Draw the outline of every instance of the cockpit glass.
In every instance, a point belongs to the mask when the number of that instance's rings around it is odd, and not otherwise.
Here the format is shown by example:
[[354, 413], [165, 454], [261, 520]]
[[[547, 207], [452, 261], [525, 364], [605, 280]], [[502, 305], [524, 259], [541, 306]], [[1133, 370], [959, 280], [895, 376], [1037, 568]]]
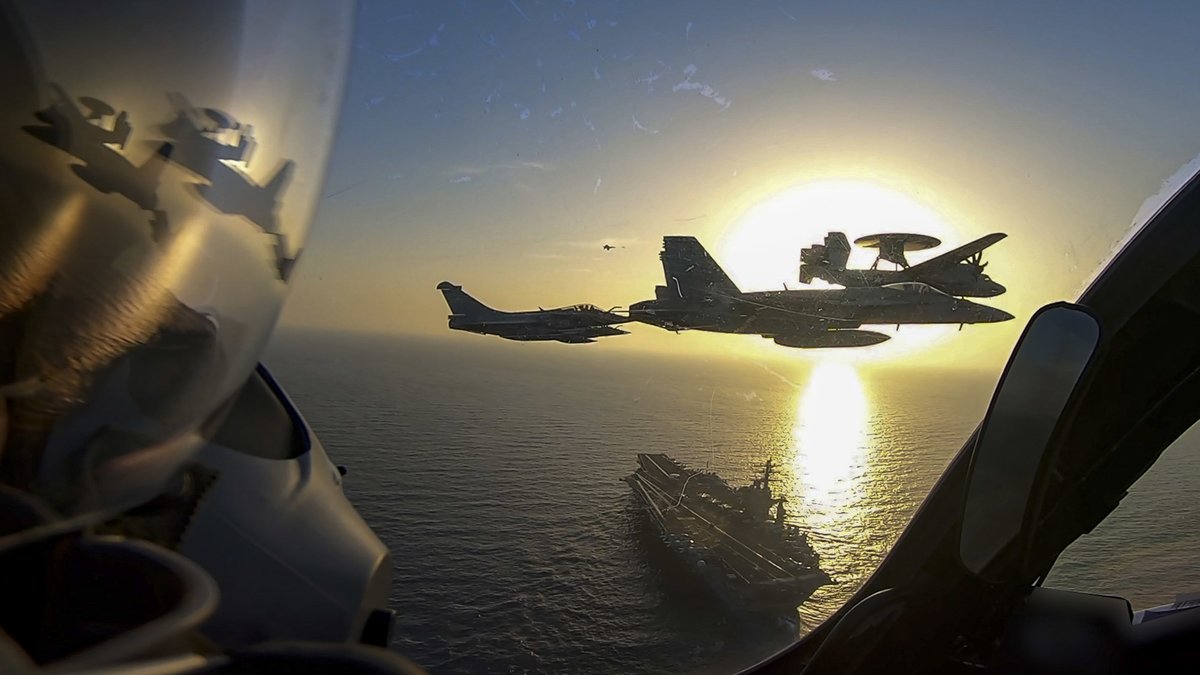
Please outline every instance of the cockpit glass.
[[882, 287], [903, 293], [912, 294], [926, 294], [933, 293], [946, 295], [946, 293], [926, 283], [914, 282], [901, 282], [883, 285]]
[[[794, 643], [841, 607], [877, 568], [945, 467], [980, 421], [1010, 351], [1034, 310], [1051, 301], [1074, 300], [1117, 249], [1200, 165], [1200, 88], [1194, 87], [1200, 5], [1153, 11], [1136, 3], [854, 3], [541, 0], [370, 2], [361, 5], [350, 78], [328, 185], [267, 362], [347, 474], [343, 488], [393, 554], [394, 649], [435, 672], [719, 672], [740, 670]], [[883, 286], [923, 294], [920, 302], [899, 301]]]

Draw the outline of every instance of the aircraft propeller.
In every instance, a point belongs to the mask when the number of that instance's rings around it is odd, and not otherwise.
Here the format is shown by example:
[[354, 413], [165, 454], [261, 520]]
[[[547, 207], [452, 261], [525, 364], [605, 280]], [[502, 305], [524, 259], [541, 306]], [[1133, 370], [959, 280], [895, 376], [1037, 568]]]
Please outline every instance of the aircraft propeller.
[[983, 255], [983, 251], [978, 251], [970, 256], [965, 260], [966, 264], [972, 267], [977, 278], [982, 275], [988, 264], [982, 260]]

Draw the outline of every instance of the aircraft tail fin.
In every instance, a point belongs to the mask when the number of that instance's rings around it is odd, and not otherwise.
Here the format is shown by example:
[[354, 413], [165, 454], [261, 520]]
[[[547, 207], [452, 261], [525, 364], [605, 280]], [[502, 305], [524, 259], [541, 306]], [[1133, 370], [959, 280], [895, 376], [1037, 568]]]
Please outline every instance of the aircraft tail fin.
[[665, 236], [660, 257], [662, 263], [667, 287], [680, 297], [685, 298], [700, 295], [739, 295], [741, 291], [694, 236]]
[[840, 272], [845, 270], [851, 250], [850, 242], [843, 232], [831, 232], [826, 235], [823, 244], [815, 244], [801, 250], [800, 258], [802, 267], [806, 265], [828, 268]]
[[264, 192], [271, 195], [272, 199], [277, 201], [280, 193], [290, 180], [295, 164], [292, 160], [285, 160], [280, 166], [273, 176], [263, 187]]
[[495, 310], [483, 304], [467, 293], [460, 286], [446, 281], [437, 284], [437, 289], [442, 292], [452, 314], [467, 317], [472, 317], [495, 314]]

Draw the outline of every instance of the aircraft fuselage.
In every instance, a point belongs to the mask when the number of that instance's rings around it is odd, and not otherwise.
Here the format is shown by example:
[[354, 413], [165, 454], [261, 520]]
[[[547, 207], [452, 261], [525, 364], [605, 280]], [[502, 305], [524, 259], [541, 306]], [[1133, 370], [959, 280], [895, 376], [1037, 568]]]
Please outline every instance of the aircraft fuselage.
[[454, 315], [449, 316], [449, 328], [494, 336], [517, 341], [536, 341], [589, 342], [598, 337], [612, 336], [626, 334], [626, 331], [616, 328], [612, 324], [625, 323], [631, 319], [607, 312], [599, 312], [567, 310], [563, 311], [548, 310], [524, 312], [497, 312], [488, 316], [479, 318]]
[[977, 268], [964, 263], [937, 269], [918, 272], [907, 270], [884, 270], [852, 269], [838, 270], [816, 266], [806, 266], [808, 275], [850, 288], [873, 287], [905, 282], [917, 282], [924, 283], [953, 296], [968, 297], [995, 297], [1005, 292], [1005, 287], [979, 272]]
[[630, 317], [636, 320], [673, 329], [691, 329], [730, 333], [752, 333], [766, 335], [793, 335], [836, 329], [852, 329], [863, 325], [922, 324], [968, 324], [1004, 321], [1013, 318], [1008, 312], [942, 294], [930, 289], [907, 289], [883, 287], [747, 292], [736, 295], [701, 294], [687, 299], [669, 296], [669, 290], [657, 299], [636, 303], [630, 307]]

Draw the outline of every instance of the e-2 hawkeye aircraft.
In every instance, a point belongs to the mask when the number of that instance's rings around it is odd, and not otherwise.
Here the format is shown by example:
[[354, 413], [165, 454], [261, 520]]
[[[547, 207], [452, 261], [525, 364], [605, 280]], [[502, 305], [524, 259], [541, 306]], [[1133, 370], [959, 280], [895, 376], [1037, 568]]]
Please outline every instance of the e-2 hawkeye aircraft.
[[483, 304], [452, 283], [443, 280], [437, 287], [443, 294], [452, 313], [448, 316], [450, 329], [500, 336], [506, 339], [522, 341], [555, 341], [574, 344], [595, 342], [595, 338], [628, 333], [613, 326], [632, 320], [589, 304], [535, 311], [507, 312], [494, 309]]
[[[927, 235], [904, 233], [877, 234], [856, 239], [854, 244], [880, 250], [870, 269], [847, 269], [846, 265], [851, 251], [849, 240], [843, 232], [829, 232], [823, 242], [801, 250], [799, 281], [806, 284], [817, 278], [847, 287], [875, 287], [904, 282], [921, 282], [953, 296], [966, 297], [994, 297], [1007, 290], [984, 273], [987, 263], [982, 262], [982, 251], [1008, 236], [1003, 233], [993, 233], [916, 265], [909, 265], [904, 252], [923, 250], [941, 245], [941, 240]], [[892, 262], [898, 268], [894, 270], [879, 270], [880, 261]]]
[[671, 330], [698, 330], [729, 333], [758, 334], [783, 346], [809, 348], [870, 346], [890, 339], [883, 333], [858, 329], [863, 325], [936, 324], [968, 324], [1007, 321], [1014, 317], [1002, 310], [953, 297], [922, 283], [901, 283], [877, 287], [815, 290], [741, 291], [694, 236], [666, 236], [660, 255], [667, 285], [656, 287], [656, 299], [631, 304], [629, 318]]

